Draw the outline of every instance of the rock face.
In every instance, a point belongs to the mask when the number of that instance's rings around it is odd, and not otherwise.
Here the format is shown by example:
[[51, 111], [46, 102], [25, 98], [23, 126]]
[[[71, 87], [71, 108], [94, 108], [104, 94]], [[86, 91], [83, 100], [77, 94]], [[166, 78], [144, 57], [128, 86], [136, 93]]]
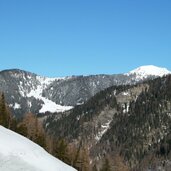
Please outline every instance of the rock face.
[[10, 70], [5, 70], [0, 72], [0, 91], [5, 93], [6, 100], [9, 106], [14, 114], [19, 117], [26, 113], [30, 111], [36, 114], [40, 113], [44, 113], [48, 111], [53, 113], [56, 112], [62, 112], [68, 110], [77, 105], [83, 104], [85, 102], [97, 93], [111, 86], [116, 85], [134, 84], [143, 80], [148, 79], [154, 78], [160, 76], [171, 73], [168, 70], [152, 66], [141, 67], [126, 74], [106, 75], [77, 76], [58, 78], [50, 78], [39, 76], [33, 73], [28, 72], [16, 69]]

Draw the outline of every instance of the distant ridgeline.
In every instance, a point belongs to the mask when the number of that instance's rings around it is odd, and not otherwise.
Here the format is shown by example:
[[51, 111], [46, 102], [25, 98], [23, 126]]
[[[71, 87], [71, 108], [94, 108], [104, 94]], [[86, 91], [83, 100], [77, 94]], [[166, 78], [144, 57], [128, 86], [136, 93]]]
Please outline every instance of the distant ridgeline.
[[132, 84], [136, 84], [145, 80], [152, 79], [166, 75], [170, 73], [167, 69], [149, 65], [150, 66], [143, 66], [124, 74], [119, 74], [107, 75], [103, 74], [101, 75], [79, 76], [49, 78], [47, 77], [39, 76], [33, 73], [16, 69], [9, 70], [5, 70], [0, 72], [0, 89], [5, 95], [7, 104], [12, 112], [16, 117], [20, 118], [26, 113], [31, 112], [35, 114], [54, 113], [63, 112], [71, 109], [76, 106], [84, 103], [92, 97], [97, 93], [110, 87], [113, 86]]

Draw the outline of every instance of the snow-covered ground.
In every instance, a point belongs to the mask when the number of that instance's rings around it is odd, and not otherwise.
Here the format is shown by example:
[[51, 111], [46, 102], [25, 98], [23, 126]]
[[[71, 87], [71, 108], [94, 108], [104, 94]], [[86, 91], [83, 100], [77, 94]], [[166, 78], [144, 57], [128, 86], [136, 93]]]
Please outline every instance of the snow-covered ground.
[[63, 112], [69, 110], [73, 108], [72, 106], [64, 106], [57, 104], [54, 102], [42, 96], [43, 89], [44, 89], [50, 84], [54, 81], [57, 80], [63, 79], [67, 79], [70, 77], [66, 78], [65, 77], [63, 78], [49, 78], [37, 76], [38, 81], [39, 79], [40, 85], [38, 85], [36, 89], [32, 89], [29, 93], [28, 95], [27, 93], [27, 97], [33, 97], [37, 99], [42, 100], [44, 104], [43, 104], [41, 109], [39, 111], [40, 113], [44, 113], [48, 111], [53, 113], [56, 112]]
[[53, 113], [56, 112], [63, 112], [69, 110], [73, 108], [72, 106], [62, 106], [42, 96], [42, 88], [43, 87], [39, 86], [36, 88], [38, 89], [32, 90], [31, 91], [27, 96], [28, 97], [33, 97], [37, 99], [42, 100], [44, 104], [43, 104], [41, 109], [39, 111], [40, 113], [44, 113], [48, 111]]
[[1, 126], [0, 127], [0, 171], [76, 171], [75, 169], [67, 165], [61, 161], [55, 158], [48, 153], [42, 148], [36, 144], [24, 137], [20, 135]]

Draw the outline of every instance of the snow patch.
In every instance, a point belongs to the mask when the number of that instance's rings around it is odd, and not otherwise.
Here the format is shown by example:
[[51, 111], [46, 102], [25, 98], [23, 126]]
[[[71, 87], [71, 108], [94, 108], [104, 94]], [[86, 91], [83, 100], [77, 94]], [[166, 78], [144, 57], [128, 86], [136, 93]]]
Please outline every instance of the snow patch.
[[123, 92], [122, 95], [127, 96], [129, 95], [129, 92]]
[[129, 112], [129, 108], [130, 104], [128, 102], [125, 107], [125, 104], [122, 104], [123, 109], [123, 113], [125, 113]]
[[78, 105], [83, 105], [85, 103], [83, 102], [79, 102], [75, 105], [80, 106]]
[[63, 106], [59, 105], [54, 102], [53, 102], [50, 100], [43, 97], [41, 97], [41, 101], [42, 99], [44, 103], [42, 107], [39, 111], [40, 113], [44, 113], [48, 111], [53, 113], [56, 112], [63, 112], [69, 110], [73, 108], [72, 106]]
[[18, 85], [20, 95], [23, 97], [25, 97], [25, 91], [22, 86], [23, 85]]
[[16, 109], [20, 109], [21, 107], [21, 105], [17, 103], [15, 103], [13, 108]]
[[30, 101], [27, 102], [29, 107], [30, 109], [32, 107], [32, 103]]
[[40, 113], [44, 113], [48, 111], [53, 113], [56, 112], [63, 112], [69, 110], [73, 108], [72, 106], [63, 106], [59, 105], [52, 101], [42, 96], [43, 89], [45, 88], [55, 80], [58, 78], [46, 78], [38, 76], [37, 75], [37, 79], [41, 82], [41, 84], [37, 86], [37, 89], [31, 90], [29, 94], [28, 93], [27, 97], [33, 97], [37, 99], [42, 100], [44, 104], [43, 104], [41, 109], [39, 111]]
[[13, 104], [10, 104], [7, 106], [12, 107], [13, 107]]
[[110, 126], [110, 124], [112, 120], [108, 120], [108, 122], [103, 125], [101, 125], [101, 129], [98, 133], [95, 138], [97, 142], [98, 141], [99, 141], [109, 128]]

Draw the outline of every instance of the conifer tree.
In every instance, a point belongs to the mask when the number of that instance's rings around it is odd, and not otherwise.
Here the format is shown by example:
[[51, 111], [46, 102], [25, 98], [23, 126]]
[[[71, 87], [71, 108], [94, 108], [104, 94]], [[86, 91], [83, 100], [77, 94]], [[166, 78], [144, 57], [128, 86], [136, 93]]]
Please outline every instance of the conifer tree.
[[111, 167], [109, 163], [109, 160], [106, 158], [104, 162], [100, 171], [111, 171]]
[[95, 164], [92, 169], [92, 171], [98, 171], [97, 166]]
[[56, 140], [53, 141], [53, 155], [63, 161], [68, 164], [70, 164], [69, 152], [68, 151], [68, 146], [67, 142], [63, 139], [59, 140], [58, 141]]
[[89, 171], [90, 170], [89, 166], [89, 162], [88, 151], [86, 147], [83, 147], [81, 151], [81, 171]]
[[0, 96], [0, 125], [5, 126], [3, 127], [8, 127], [9, 125], [9, 113], [6, 106], [4, 93], [3, 92]]
[[17, 124], [17, 128], [15, 128], [15, 121], [14, 124], [14, 129], [17, 129], [15, 131], [24, 136], [28, 138], [38, 144], [44, 148], [46, 148], [46, 141], [45, 134], [42, 124], [40, 123], [35, 115], [31, 113], [27, 113], [24, 117], [22, 121], [21, 122]]

